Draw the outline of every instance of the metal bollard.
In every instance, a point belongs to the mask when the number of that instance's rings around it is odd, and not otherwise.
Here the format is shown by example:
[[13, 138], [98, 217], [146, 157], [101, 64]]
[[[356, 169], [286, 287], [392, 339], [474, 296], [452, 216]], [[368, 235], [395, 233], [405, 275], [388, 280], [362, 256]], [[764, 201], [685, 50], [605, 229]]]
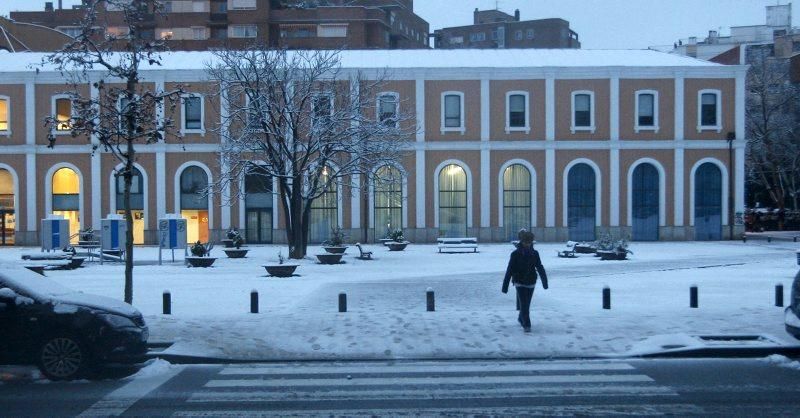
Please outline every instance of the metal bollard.
[[794, 242], [796, 243], [798, 238], [799, 237], [795, 236], [793, 238], [793, 242]]
[[338, 298], [339, 312], [347, 312], [347, 297], [345, 292], [340, 292]]
[[168, 290], [163, 292], [162, 301], [162, 311], [164, 315], [171, 315], [171, 294]]
[[772, 242], [772, 237], [770, 236], [767, 237], [767, 242], [770, 243]]
[[744, 234], [742, 234], [742, 242], [745, 243], [747, 242], [747, 236]]
[[256, 290], [252, 290], [250, 296], [250, 312], [256, 314], [254, 313], [259, 313], [259, 296], [257, 291]]
[[691, 286], [690, 289], [690, 308], [698, 308], [698, 287], [696, 286]]
[[434, 312], [435, 310], [435, 300], [434, 293], [433, 289], [429, 287], [426, 292], [427, 311], [430, 312]]
[[610, 288], [607, 286], [603, 288], [602, 295], [602, 299], [603, 309], [611, 310], [611, 292]]
[[783, 285], [778, 283], [775, 287], [775, 306], [778, 307], [783, 307], [784, 305], [784, 298]]

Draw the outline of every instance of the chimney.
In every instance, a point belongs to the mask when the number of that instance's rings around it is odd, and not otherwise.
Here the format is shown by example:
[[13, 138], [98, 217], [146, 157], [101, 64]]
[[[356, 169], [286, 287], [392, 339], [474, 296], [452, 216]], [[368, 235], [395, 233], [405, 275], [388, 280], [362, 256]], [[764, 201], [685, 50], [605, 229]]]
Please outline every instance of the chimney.
[[515, 21], [520, 21], [520, 13], [519, 9], [516, 9], [514, 13], [514, 17]]
[[45, 5], [45, 11], [48, 12], [52, 12], [53, 10], [53, 2], [46, 2]]
[[58, 0], [58, 10], [62, 10], [63, 8], [63, 0]]

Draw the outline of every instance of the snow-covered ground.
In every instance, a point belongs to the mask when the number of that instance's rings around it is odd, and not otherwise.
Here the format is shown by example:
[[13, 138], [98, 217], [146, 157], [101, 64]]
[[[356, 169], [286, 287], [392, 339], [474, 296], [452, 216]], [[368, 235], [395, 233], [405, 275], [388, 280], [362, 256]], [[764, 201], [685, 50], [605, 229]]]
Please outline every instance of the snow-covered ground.
[[[732, 242], [633, 243], [628, 261], [602, 261], [587, 254], [573, 260], [555, 257], [564, 244], [536, 244], [550, 277], [550, 290], [536, 289], [533, 305], [533, 332], [525, 335], [517, 323], [513, 290], [506, 295], [499, 292], [511, 244], [481, 244], [479, 253], [438, 254], [435, 245], [411, 245], [403, 252], [391, 252], [375, 244], [364, 249], [374, 251], [374, 261], [359, 261], [356, 247], [349, 248], [343, 265], [318, 265], [315, 259], [302, 260], [294, 278], [269, 278], [261, 265], [276, 262], [278, 252], [287, 250], [279, 246], [253, 246], [246, 259], [227, 259], [218, 248], [212, 255], [220, 257], [211, 269], [186, 268], [179, 253], [177, 262], [157, 266], [157, 248], [137, 248], [134, 285], [134, 305], [144, 313], [151, 329], [151, 340], [176, 342], [168, 353], [250, 360], [279, 359], [557, 357], [615, 355], [644, 350], [652, 340], [668, 345], [671, 336], [706, 334], [766, 334], [783, 343], [794, 343], [784, 331], [783, 309], [774, 306], [774, 285], [783, 283], [787, 301], [792, 278], [797, 272], [795, 253], [800, 244], [762, 241], [750, 243]], [[90, 264], [76, 271], [50, 271], [46, 275], [73, 289], [122, 299], [123, 267], [119, 264]], [[0, 248], [0, 263], [18, 263], [22, 253], [37, 250], [29, 248]], [[436, 291], [436, 312], [425, 312], [425, 291], [429, 286]], [[173, 316], [161, 315], [162, 291], [171, 291]], [[612, 289], [612, 310], [602, 310], [600, 293], [605, 285]], [[261, 314], [249, 314], [250, 291], [259, 291]], [[689, 309], [689, 286], [698, 285], [700, 309]], [[340, 290], [348, 294], [348, 313], [338, 313], [337, 300]], [[310, 255], [323, 252], [318, 246], [309, 248]]]

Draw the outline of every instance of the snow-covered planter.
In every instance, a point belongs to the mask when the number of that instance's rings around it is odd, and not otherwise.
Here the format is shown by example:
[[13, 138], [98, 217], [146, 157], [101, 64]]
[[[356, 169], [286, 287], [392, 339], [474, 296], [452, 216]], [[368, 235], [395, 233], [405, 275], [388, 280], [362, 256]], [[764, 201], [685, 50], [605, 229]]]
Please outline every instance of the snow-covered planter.
[[340, 227], [335, 227], [331, 229], [331, 233], [329, 239], [323, 242], [323, 248], [327, 253], [332, 254], [342, 254], [346, 251], [347, 247], [344, 243], [345, 235]]
[[321, 264], [337, 264], [341, 263], [341, 260], [344, 254], [328, 253], [330, 254], [317, 254], [316, 256]]
[[336, 255], [337, 254], [343, 254], [347, 250], [347, 246], [323, 246], [323, 248], [327, 253]]
[[402, 251], [406, 248], [409, 243], [408, 241], [390, 241], [385, 244], [389, 249], [391, 251]]
[[187, 263], [192, 267], [200, 267], [204, 268], [211, 267], [216, 259], [211, 257], [198, 257], [190, 256], [186, 258]]
[[275, 277], [291, 277], [294, 273], [298, 266], [297, 264], [284, 264], [285, 259], [280, 252], [278, 255], [278, 264], [263, 265], [269, 275]]
[[190, 251], [192, 255], [185, 258], [186, 262], [192, 267], [202, 267], [204, 268], [212, 266], [216, 258], [208, 257], [213, 246], [211, 243], [202, 244], [199, 240], [191, 246]]
[[583, 243], [577, 243], [574, 245], [574, 249], [575, 253], [584, 254], [589, 254], [596, 253], [597, 251], [597, 247], [593, 245], [595, 244], [582, 242]]
[[223, 250], [228, 258], [244, 258], [248, 252], [249, 250], [250, 249], [242, 248], [224, 248]]

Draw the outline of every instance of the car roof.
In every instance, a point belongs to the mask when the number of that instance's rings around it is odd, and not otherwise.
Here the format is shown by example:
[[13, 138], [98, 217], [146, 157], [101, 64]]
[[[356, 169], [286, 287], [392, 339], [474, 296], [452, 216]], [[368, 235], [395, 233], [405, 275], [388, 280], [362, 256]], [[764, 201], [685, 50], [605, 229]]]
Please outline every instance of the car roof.
[[49, 299], [67, 294], [75, 293], [75, 291], [56, 282], [48, 278], [33, 272], [24, 267], [11, 264], [4, 264], [0, 266], [0, 282], [6, 286], [14, 290], [25, 294], [30, 297], [40, 300], [45, 299]]

